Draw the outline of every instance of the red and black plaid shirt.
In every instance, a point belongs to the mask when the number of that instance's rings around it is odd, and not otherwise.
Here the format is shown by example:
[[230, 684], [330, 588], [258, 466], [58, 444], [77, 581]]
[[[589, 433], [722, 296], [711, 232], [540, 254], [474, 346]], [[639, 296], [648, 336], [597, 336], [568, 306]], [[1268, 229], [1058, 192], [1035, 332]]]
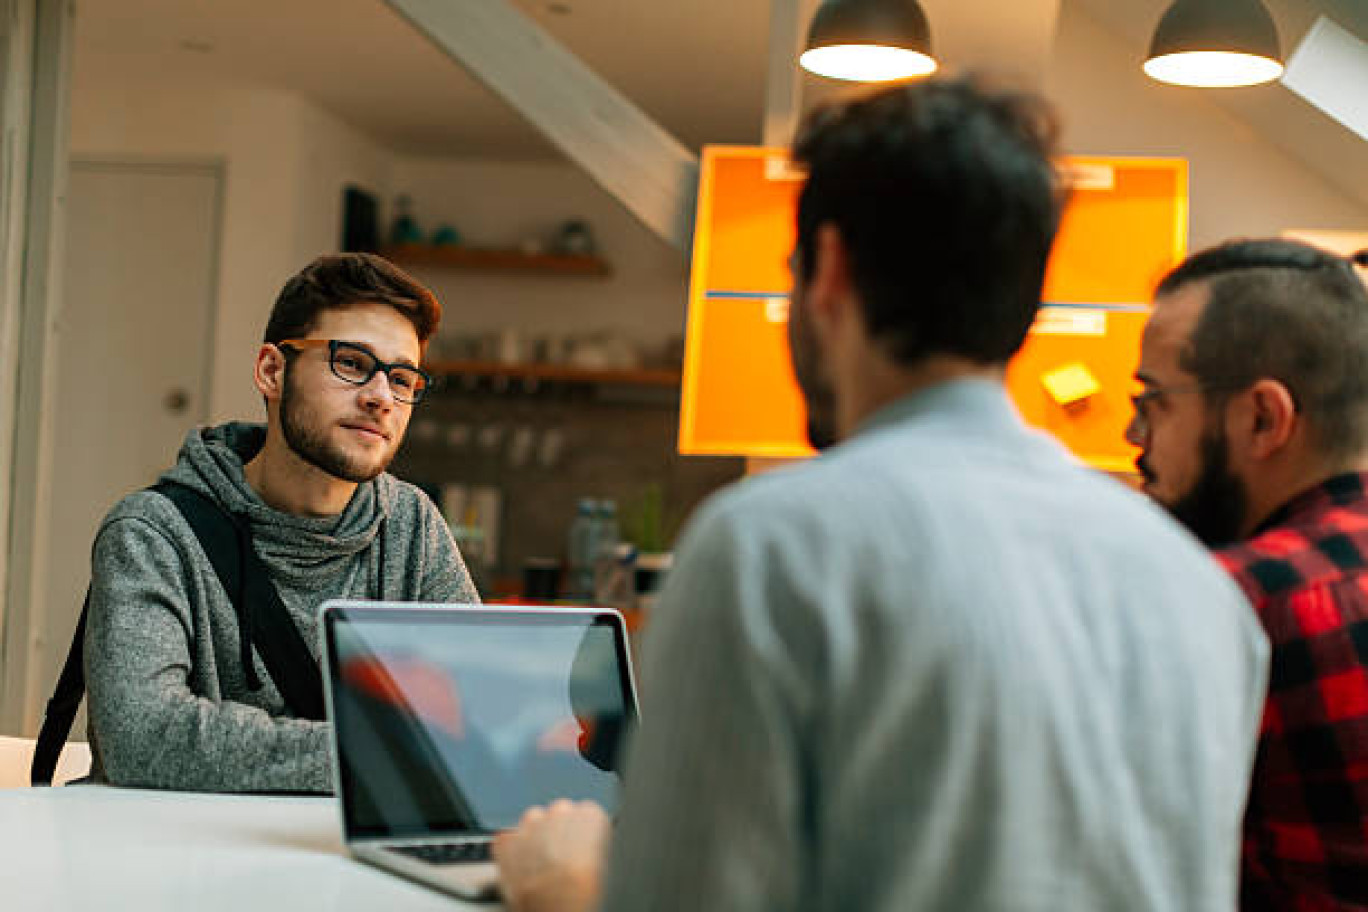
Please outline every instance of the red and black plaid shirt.
[[1252, 602], [1272, 643], [1270, 682], [1245, 823], [1241, 906], [1247, 910], [1368, 910], [1368, 473], [1337, 476], [1295, 498], [1267, 520], [1251, 540], [1217, 553]]

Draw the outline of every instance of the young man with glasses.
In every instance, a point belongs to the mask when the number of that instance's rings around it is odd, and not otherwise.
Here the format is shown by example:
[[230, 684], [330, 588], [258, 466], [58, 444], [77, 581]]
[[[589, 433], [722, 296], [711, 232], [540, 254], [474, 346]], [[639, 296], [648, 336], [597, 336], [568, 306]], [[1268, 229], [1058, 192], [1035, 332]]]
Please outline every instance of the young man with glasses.
[[[440, 305], [430, 291], [387, 261], [364, 253], [320, 257], [287, 282], [273, 308], [253, 373], [267, 410], [266, 425], [234, 423], [191, 431], [174, 466], [162, 478], [201, 494], [232, 518], [241, 547], [253, 547], [314, 662], [318, 659], [317, 606], [327, 598], [344, 597], [470, 602], [479, 599], [441, 516], [425, 494], [385, 473], [430, 382], [419, 363], [440, 318]], [[240, 623], [239, 613], [199, 541], [176, 506], [156, 490], [125, 497], [106, 517], [95, 540], [85, 655], [94, 778], [120, 785], [214, 791], [327, 791], [330, 787], [325, 722], [295, 717], [262, 655], [268, 633], [258, 622]]]
[[1346, 259], [1293, 240], [1236, 241], [1195, 254], [1162, 280], [1143, 339], [1137, 378], [1142, 385], [1127, 438], [1143, 450], [1137, 462], [1146, 490], [1210, 547], [1244, 590], [1273, 644], [1269, 690], [1245, 820], [1241, 906], [1245, 909], [1329, 910], [1368, 909], [1368, 292]]

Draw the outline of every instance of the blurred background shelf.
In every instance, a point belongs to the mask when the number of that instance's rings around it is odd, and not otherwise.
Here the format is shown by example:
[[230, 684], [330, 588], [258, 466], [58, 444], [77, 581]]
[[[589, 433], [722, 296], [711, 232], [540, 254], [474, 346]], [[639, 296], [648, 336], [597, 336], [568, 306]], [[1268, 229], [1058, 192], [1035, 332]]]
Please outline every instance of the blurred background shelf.
[[379, 251], [381, 255], [400, 265], [461, 269], [474, 271], [517, 272], [533, 274], [597, 277], [611, 276], [612, 272], [610, 264], [598, 256], [537, 253], [525, 253], [517, 250], [483, 249], [454, 246], [441, 246], [410, 244], [386, 247]]
[[500, 377], [574, 383], [661, 387], [679, 387], [681, 376], [680, 370], [660, 369], [586, 369], [562, 365], [536, 364], [506, 364], [494, 362], [439, 360], [426, 364], [426, 369], [434, 375], [448, 378], [471, 377]]

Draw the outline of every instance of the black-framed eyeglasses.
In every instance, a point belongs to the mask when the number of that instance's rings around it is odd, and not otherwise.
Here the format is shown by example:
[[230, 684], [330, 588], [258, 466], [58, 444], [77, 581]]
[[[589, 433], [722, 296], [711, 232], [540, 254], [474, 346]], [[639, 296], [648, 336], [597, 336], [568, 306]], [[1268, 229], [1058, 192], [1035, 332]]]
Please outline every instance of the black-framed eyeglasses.
[[401, 362], [384, 362], [364, 345], [341, 340], [311, 339], [286, 339], [275, 344], [279, 348], [291, 348], [297, 350], [327, 347], [330, 370], [335, 376], [350, 384], [361, 386], [368, 384], [379, 371], [385, 374], [393, 396], [397, 401], [412, 405], [421, 402], [432, 384], [432, 378], [423, 370], [413, 365]]

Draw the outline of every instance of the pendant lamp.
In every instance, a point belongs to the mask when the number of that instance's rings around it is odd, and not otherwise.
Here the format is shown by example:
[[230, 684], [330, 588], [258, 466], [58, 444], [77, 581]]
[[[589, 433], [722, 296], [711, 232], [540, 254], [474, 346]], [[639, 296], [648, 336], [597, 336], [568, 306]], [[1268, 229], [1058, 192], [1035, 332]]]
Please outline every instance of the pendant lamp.
[[1177, 85], [1199, 87], [1227, 87], [1256, 85], [1277, 79], [1283, 71], [1277, 31], [1271, 16], [1260, 0], [1176, 0], [1160, 20], [1154, 34], [1148, 58], [1142, 68], [1154, 80]]
[[927, 17], [916, 0], [824, 0], [813, 18], [804, 52], [800, 57], [800, 65], [809, 71], [828, 78], [865, 82], [892, 81], [930, 74], [938, 68], [931, 54], [930, 32]]

